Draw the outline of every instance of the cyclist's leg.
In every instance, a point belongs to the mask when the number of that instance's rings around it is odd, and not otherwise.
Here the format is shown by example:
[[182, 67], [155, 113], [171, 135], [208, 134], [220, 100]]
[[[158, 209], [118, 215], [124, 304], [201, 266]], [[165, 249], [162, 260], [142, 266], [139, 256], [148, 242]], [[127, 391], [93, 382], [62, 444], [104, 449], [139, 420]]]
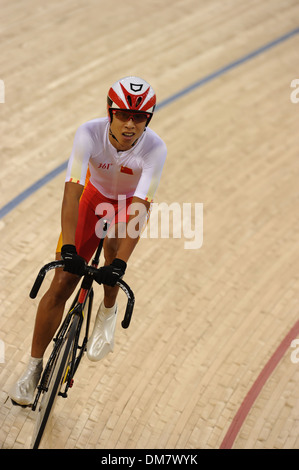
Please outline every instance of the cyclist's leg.
[[[119, 288], [118, 286], [112, 287], [103, 285], [104, 291], [104, 298], [98, 309], [92, 333], [87, 344], [87, 356], [92, 361], [98, 361], [104, 358], [109, 352], [113, 352], [114, 346], [114, 337], [118, 310], [116, 300]], [[118, 248], [119, 240], [118, 236], [121, 224], [115, 224], [113, 231], [110, 230], [110, 237], [108, 234], [104, 241], [104, 249], [105, 265], [109, 265], [116, 256]], [[113, 236], [111, 236], [112, 231], [113, 232]]]
[[[126, 232], [126, 224], [128, 223], [129, 217], [128, 208], [132, 201], [132, 197], [125, 200], [118, 201], [117, 207], [115, 204], [115, 217], [112, 219], [107, 236], [104, 241], [103, 247], [104, 251], [105, 265], [110, 265], [117, 256], [118, 251], [121, 239], [125, 238]], [[104, 298], [103, 303], [106, 308], [112, 308], [115, 304], [119, 289], [118, 287], [112, 287], [104, 285]]]
[[[118, 212], [116, 212], [115, 218], [111, 221], [110, 229], [104, 242], [104, 249], [105, 265], [110, 265], [117, 256], [118, 251], [121, 239], [124, 238], [126, 230], [126, 226], [129, 220], [129, 215], [130, 211], [128, 209], [133, 199], [132, 197], [127, 199]], [[104, 306], [112, 308], [115, 304], [119, 288], [117, 287], [110, 287], [104, 285]], [[141, 231], [142, 232], [145, 228], [149, 220], [152, 206], [151, 204], [147, 213], [147, 216]]]
[[60, 323], [62, 316], [65, 303], [77, 284], [79, 277], [66, 273], [59, 269], [55, 274], [51, 286], [40, 302], [38, 308], [33, 336], [31, 355], [27, 368], [23, 374], [13, 385], [9, 394], [13, 402], [23, 406], [27, 406], [33, 403], [34, 394], [42, 372], [43, 364], [43, 355], [56, 330]]
[[[38, 306], [32, 342], [31, 355], [32, 357], [39, 358], [43, 357], [45, 351], [60, 324], [63, 314], [66, 302], [69, 298], [78, 284], [80, 277], [66, 272], [61, 268], [57, 268], [55, 271], [53, 280], [48, 290], [42, 298]], [[58, 254], [56, 259], [60, 259], [60, 254]]]
[[[105, 239], [103, 247], [104, 251], [105, 265], [110, 265], [117, 255], [117, 253], [120, 241], [119, 242], [119, 237], [125, 228], [125, 223], [120, 222], [114, 225], [108, 235]], [[119, 289], [119, 286], [112, 287], [103, 285], [104, 291], [104, 298], [103, 303], [106, 308], [112, 308], [115, 304]], [[113, 235], [110, 234], [113, 233]]]

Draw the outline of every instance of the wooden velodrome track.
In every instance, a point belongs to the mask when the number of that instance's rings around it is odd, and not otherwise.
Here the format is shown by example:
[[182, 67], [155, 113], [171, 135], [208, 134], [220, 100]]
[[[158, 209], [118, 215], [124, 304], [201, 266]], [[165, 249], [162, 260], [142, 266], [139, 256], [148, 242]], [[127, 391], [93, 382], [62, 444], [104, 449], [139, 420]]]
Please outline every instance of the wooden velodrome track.
[[[155, 0], [149, 2], [89, 0], [39, 1], [1, 0], [1, 78], [5, 86], [5, 102], [0, 103], [1, 151], [0, 273], [1, 281], [0, 448], [5, 449], [28, 449], [35, 416], [33, 411], [12, 406], [6, 395], [12, 383], [22, 373], [29, 356], [36, 306], [52, 277], [49, 273], [36, 300], [30, 300], [28, 294], [40, 266], [53, 259], [60, 226], [60, 210], [65, 170], [50, 174], [67, 161], [76, 129], [82, 122], [106, 114], [106, 93], [112, 82], [125, 75], [139, 75], [153, 84], [161, 104], [150, 126], [167, 142], [168, 156], [155, 202], [203, 204], [203, 244], [195, 249], [185, 249], [185, 236], [141, 240], [130, 261], [126, 279], [136, 294], [136, 305], [130, 329], [122, 330], [119, 315], [114, 352], [97, 365], [84, 359], [68, 399], [58, 401], [43, 447], [54, 449], [217, 449], [221, 448], [282, 449], [299, 447], [298, 401], [299, 355], [290, 343], [299, 337], [299, 263], [299, 197], [298, 120], [299, 104], [291, 102], [291, 80], [298, 78], [299, 10], [298, 0], [245, 1]], [[96, 301], [101, 301], [102, 287], [97, 288]], [[31, 186], [44, 177], [38, 191]], [[119, 294], [120, 307], [124, 306], [124, 296]]]

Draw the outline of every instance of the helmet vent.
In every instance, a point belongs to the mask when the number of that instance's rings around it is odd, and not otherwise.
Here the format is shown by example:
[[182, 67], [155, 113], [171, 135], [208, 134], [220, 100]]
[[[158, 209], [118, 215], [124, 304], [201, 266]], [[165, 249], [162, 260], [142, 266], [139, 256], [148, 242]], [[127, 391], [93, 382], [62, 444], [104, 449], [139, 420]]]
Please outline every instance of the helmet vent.
[[130, 107], [132, 107], [132, 100], [130, 95], [127, 96], [127, 100], [128, 102]]
[[136, 107], [137, 107], [141, 104], [142, 100], [142, 97], [139, 96], [136, 101]]

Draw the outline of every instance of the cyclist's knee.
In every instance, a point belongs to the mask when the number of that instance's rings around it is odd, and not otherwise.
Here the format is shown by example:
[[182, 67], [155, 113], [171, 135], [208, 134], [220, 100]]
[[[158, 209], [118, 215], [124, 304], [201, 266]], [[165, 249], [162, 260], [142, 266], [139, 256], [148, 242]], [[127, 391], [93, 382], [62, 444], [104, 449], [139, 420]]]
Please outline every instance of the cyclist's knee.
[[79, 281], [79, 277], [64, 271], [61, 269], [56, 269], [55, 273], [50, 289], [52, 294], [55, 298], [57, 302], [66, 302], [73, 292], [77, 285]]
[[113, 238], [109, 238], [111, 239], [107, 239], [104, 248], [104, 255], [106, 264], [111, 264], [112, 262], [115, 258], [117, 254], [118, 248], [118, 243], [117, 239]]

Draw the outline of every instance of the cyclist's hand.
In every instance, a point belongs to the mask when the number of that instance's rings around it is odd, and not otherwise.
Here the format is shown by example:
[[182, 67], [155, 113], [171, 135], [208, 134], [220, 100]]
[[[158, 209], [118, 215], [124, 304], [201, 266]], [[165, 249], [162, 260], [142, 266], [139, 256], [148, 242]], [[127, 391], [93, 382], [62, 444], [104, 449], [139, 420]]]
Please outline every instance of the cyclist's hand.
[[86, 265], [85, 261], [82, 257], [78, 255], [76, 249], [74, 245], [63, 245], [61, 251], [61, 256], [65, 263], [64, 269], [63, 270], [68, 272], [74, 274], [81, 276], [84, 275], [85, 271], [85, 267]]
[[95, 280], [100, 284], [104, 284], [109, 286], [114, 287], [119, 280], [124, 276], [127, 265], [123, 260], [117, 258], [113, 260], [113, 261], [110, 265], [106, 266], [100, 268], [98, 273], [95, 277]]

